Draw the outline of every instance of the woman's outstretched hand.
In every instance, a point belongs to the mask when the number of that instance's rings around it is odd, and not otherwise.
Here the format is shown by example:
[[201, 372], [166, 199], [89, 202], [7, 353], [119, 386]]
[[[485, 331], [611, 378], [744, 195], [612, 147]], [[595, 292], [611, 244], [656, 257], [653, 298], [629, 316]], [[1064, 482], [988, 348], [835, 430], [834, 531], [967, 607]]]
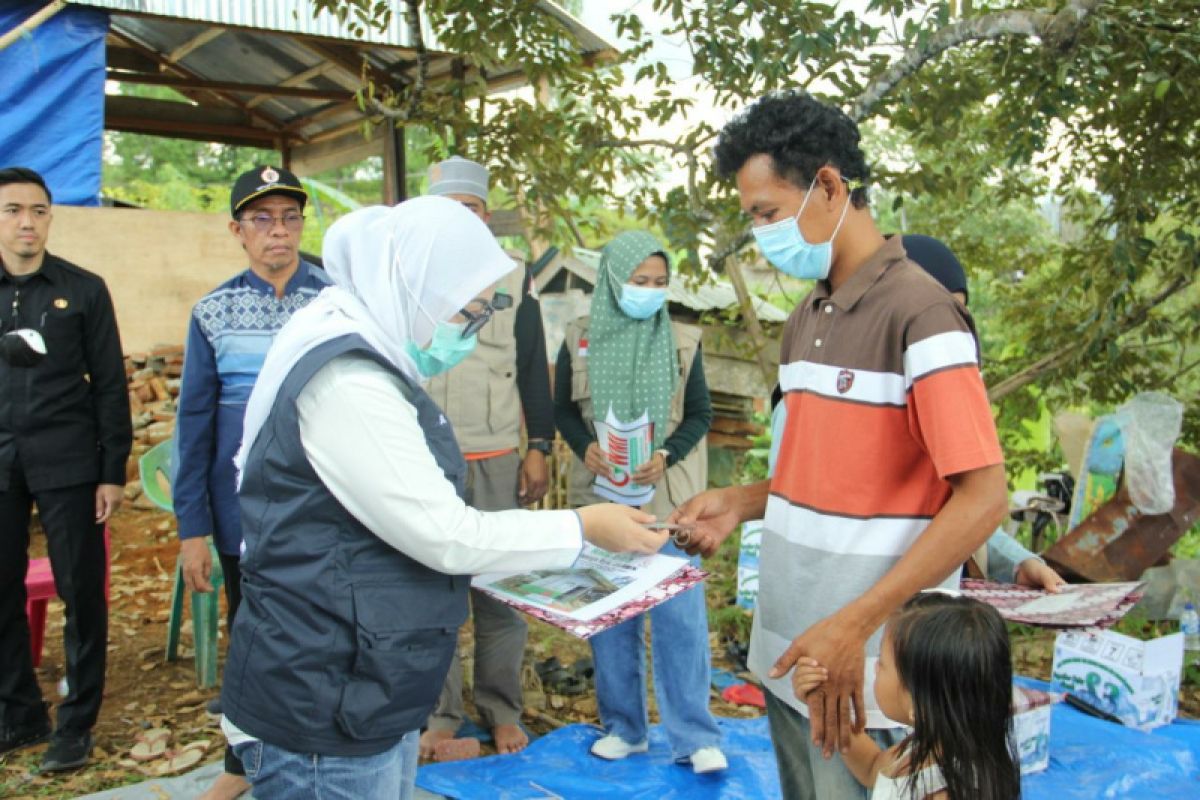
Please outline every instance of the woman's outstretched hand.
[[646, 526], [656, 521], [655, 516], [632, 507], [613, 503], [603, 503], [582, 507], [577, 510], [583, 524], [584, 537], [591, 544], [611, 552], [628, 552], [651, 554], [660, 550], [670, 536], [666, 530], [650, 530]]

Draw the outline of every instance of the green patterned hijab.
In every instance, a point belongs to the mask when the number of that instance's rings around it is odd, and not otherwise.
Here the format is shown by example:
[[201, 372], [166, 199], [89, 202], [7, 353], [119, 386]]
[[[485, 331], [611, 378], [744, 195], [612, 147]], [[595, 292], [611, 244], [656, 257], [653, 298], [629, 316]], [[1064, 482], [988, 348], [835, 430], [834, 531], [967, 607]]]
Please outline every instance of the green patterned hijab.
[[671, 402], [679, 377], [678, 358], [666, 302], [654, 316], [639, 321], [624, 313], [618, 304], [622, 288], [637, 267], [650, 256], [657, 254], [668, 260], [665, 249], [654, 236], [645, 232], [631, 231], [620, 234], [604, 248], [591, 304], [588, 340], [588, 367], [595, 417], [603, 422], [610, 407], [620, 421], [631, 421], [646, 413], [654, 426], [654, 447], [659, 449], [666, 437]]

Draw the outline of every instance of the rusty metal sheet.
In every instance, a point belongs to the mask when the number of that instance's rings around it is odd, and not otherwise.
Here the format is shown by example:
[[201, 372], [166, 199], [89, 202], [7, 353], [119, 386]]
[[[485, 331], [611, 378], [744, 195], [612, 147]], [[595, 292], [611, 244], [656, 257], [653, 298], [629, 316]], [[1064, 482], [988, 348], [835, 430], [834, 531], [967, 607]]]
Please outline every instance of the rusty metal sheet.
[[1176, 448], [1173, 452], [1173, 472], [1176, 497], [1174, 508], [1168, 514], [1144, 515], [1133, 504], [1123, 483], [1115, 496], [1060, 539], [1043, 554], [1046, 561], [1069, 578], [1095, 582], [1130, 581], [1139, 579], [1145, 570], [1159, 562], [1168, 552], [1171, 546], [1200, 519], [1200, 458]]

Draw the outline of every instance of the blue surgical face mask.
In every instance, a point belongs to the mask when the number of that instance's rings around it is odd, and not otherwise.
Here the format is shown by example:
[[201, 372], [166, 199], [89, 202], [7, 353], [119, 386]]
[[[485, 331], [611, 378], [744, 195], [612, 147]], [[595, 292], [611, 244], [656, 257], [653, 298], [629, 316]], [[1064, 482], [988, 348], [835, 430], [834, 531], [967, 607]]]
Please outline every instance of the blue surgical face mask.
[[829, 241], [818, 244], [809, 243], [800, 231], [798, 220], [812, 194], [816, 181], [815, 177], [796, 217], [753, 228], [752, 232], [765, 258], [779, 270], [795, 278], [822, 280], [828, 277], [832, 261], [832, 243], [845, 219], [850, 203], [849, 193], [841, 216]]
[[625, 314], [632, 318], [640, 320], [648, 319], [661, 309], [667, 298], [667, 290], [663, 288], [646, 287], [629, 284], [622, 284], [618, 305]]
[[425, 349], [418, 348], [411, 340], [406, 343], [407, 354], [412, 358], [421, 374], [427, 378], [435, 376], [452, 368], [466, 358], [473, 350], [477, 342], [477, 336], [473, 335], [465, 338], [462, 335], [466, 323], [453, 323], [442, 321], [436, 327], [431, 341]]

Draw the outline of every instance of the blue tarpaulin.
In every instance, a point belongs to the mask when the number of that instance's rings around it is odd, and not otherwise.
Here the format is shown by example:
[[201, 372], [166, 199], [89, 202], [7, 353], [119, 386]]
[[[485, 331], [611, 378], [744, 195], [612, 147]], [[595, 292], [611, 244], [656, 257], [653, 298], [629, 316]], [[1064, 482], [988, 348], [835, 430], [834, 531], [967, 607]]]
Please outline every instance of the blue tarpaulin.
[[[70, 5], [0, 52], [0, 83], [0, 167], [22, 166], [34, 169], [44, 176], [58, 204], [98, 205], [100, 192], [105, 80], [105, 38], [109, 27], [107, 14]], [[0, 2], [0, 33], [11, 31], [45, 5], [43, 0], [35, 2]]]
[[[590, 755], [588, 750], [600, 733], [592, 726], [572, 725], [536, 740], [520, 754], [425, 766], [419, 770], [417, 783], [423, 789], [460, 800], [529, 800], [533, 798], [663, 800], [690, 798], [737, 798], [741, 800], [772, 800], [781, 797], [766, 719], [720, 719], [730, 771], [719, 775], [695, 776], [690, 769], [673, 763], [660, 726], [652, 728], [650, 753], [608, 763]], [[1196, 800], [1200, 795], [1200, 722], [1185, 719], [1147, 734], [1085, 715], [1060, 703], [1053, 708], [1050, 733], [1050, 768], [1023, 779], [1022, 800], [1095, 800], [1103, 798], [1170, 800]]]
[[745, 720], [718, 719], [724, 737], [722, 745], [731, 767], [723, 773], [697, 776], [689, 766], [674, 763], [661, 726], [651, 728], [649, 752], [618, 761], [604, 761], [588, 754], [592, 743], [603, 734], [596, 728], [588, 725], [571, 725], [536, 740], [518, 754], [423, 766], [418, 773], [418, 787], [452, 798], [486, 798], [490, 800], [520, 800], [560, 798], [578, 800], [689, 800], [693, 798], [778, 798], [781, 794], [765, 717]]

